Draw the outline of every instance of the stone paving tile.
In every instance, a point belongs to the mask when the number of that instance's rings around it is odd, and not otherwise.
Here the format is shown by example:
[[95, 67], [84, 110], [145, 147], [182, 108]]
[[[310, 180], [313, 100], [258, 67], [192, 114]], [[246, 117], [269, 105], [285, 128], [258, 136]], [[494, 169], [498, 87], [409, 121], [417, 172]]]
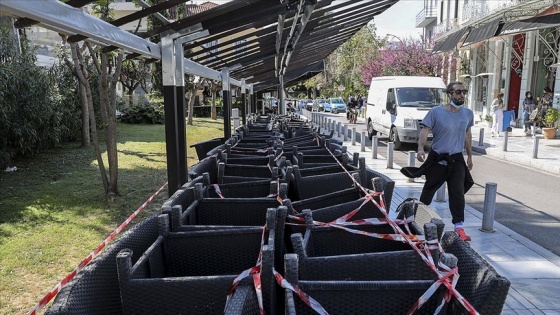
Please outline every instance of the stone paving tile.
[[498, 273], [510, 280], [515, 279], [549, 279], [560, 278], [560, 268], [551, 262], [547, 261], [531, 261], [530, 263], [523, 261], [510, 261], [506, 262], [501, 262], [492, 264]]
[[540, 279], [536, 281], [533, 279], [524, 279], [508, 278], [511, 282], [517, 292], [533, 304], [535, 308], [542, 310], [546, 310], [560, 312], [560, 278], [554, 279]]

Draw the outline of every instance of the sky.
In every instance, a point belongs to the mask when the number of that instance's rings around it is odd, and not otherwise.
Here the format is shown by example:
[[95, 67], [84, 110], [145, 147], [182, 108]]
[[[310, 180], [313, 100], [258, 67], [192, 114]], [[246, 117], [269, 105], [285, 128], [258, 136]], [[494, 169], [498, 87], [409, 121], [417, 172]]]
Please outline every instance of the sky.
[[[424, 1], [420, 0], [400, 0], [389, 9], [388, 9], [374, 18], [374, 24], [376, 25], [378, 37], [384, 37], [388, 34], [392, 34], [402, 38], [412, 37], [421, 38], [422, 28], [415, 28], [416, 19], [416, 15], [423, 9]], [[232, 0], [197, 0], [193, 2], [198, 4], [209, 1], [219, 4], [223, 4]]]
[[377, 29], [376, 35], [379, 37], [384, 37], [388, 34], [392, 34], [402, 38], [413, 37], [420, 38], [422, 32], [422, 28], [415, 28], [416, 20], [416, 15], [422, 10], [424, 5], [422, 0], [401, 0], [388, 9], [374, 18], [374, 23]]

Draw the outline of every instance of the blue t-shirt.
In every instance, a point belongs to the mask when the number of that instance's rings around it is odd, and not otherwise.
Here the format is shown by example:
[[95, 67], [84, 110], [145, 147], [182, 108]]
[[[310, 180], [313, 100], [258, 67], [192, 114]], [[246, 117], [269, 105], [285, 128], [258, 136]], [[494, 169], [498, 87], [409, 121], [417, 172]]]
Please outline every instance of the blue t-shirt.
[[422, 122], [426, 126], [431, 129], [433, 136], [431, 149], [437, 153], [442, 154], [446, 153], [450, 154], [462, 153], [464, 149], [464, 145], [466, 136], [466, 132], [474, 123], [474, 116], [472, 110], [462, 107], [458, 112], [454, 112], [447, 109], [442, 105], [440, 105], [431, 109], [425, 117]]

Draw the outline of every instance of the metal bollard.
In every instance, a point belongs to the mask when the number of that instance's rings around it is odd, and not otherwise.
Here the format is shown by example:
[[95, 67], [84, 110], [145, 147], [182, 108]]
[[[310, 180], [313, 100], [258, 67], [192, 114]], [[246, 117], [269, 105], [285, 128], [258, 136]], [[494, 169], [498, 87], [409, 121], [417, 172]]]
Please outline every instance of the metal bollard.
[[436, 193], [436, 197], [435, 201], [438, 202], [446, 202], [446, 183], [444, 182], [437, 191]]
[[537, 159], [538, 157], [538, 151], [539, 141], [539, 137], [535, 136], [534, 135], [533, 141], [532, 154], [532, 158]]
[[365, 152], [366, 141], [365, 140], [366, 136], [365, 138], [365, 131], [362, 131], [361, 133], [361, 137], [360, 141], [361, 145], [361, 152]]
[[378, 148], [378, 138], [377, 136], [373, 136], [372, 139], [372, 159], [376, 159], [378, 158], [377, 154]]
[[497, 189], [497, 184], [490, 182], [491, 183], [486, 183], [485, 192], [484, 207], [482, 223], [481, 231], [491, 233], [495, 232], [493, 228], [494, 219], [495, 213], [495, 208]]
[[335, 131], [336, 129], [336, 122], [333, 118], [332, 125], [332, 130]]
[[341, 136], [341, 122], [338, 122], [337, 125], [337, 129], [339, 139]]
[[343, 141], [348, 141], [348, 134], [347, 125], [343, 125]]
[[394, 147], [394, 143], [392, 142], [388, 142], [387, 147], [387, 168], [389, 169], [393, 169], [393, 163]]
[[331, 130], [331, 125], [332, 127], [331, 123], [331, 119], [328, 119], [327, 122], [327, 132], [330, 132]]
[[508, 141], [509, 132], [507, 131], [504, 132], [503, 141], [503, 145], [502, 149], [503, 151], [507, 151], [507, 147]]
[[481, 128], [479, 132], [479, 135], [478, 146], [484, 146], [484, 128]]
[[352, 127], [351, 134], [351, 141], [352, 141], [351, 143], [353, 146], [356, 145], [356, 128], [354, 127]]
[[[411, 167], [415, 167], [416, 152], [414, 151], [408, 151], [408, 166]], [[414, 178], [407, 178], [407, 182], [414, 182]]]

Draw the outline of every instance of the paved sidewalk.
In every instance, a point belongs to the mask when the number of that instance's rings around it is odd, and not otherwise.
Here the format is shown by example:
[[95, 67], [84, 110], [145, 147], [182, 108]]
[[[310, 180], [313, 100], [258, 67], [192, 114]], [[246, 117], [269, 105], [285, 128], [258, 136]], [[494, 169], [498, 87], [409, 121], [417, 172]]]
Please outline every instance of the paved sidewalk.
[[[494, 222], [494, 233], [487, 233], [480, 231], [482, 224], [482, 213], [467, 205], [465, 211], [466, 220], [465, 227], [474, 240], [469, 244], [502, 275], [508, 278], [512, 282], [502, 314], [510, 315], [517, 314], [537, 314], [560, 315], [560, 258], [538, 245], [497, 222]], [[502, 148], [503, 138], [492, 138], [486, 126], [484, 136], [484, 146], [478, 146], [478, 136], [482, 125], [478, 125], [473, 128], [473, 147], [476, 151], [517, 163], [555, 173], [560, 173], [560, 139], [548, 140], [540, 139], [538, 159], [531, 159], [533, 138], [525, 136], [522, 129], [514, 129], [508, 140], [508, 151], [504, 152]], [[388, 176], [395, 181], [395, 189], [391, 209], [395, 209], [398, 204], [408, 197], [419, 198], [423, 184], [423, 180], [417, 179], [413, 182], [408, 182], [408, 178], [400, 173], [400, 166], [394, 165], [392, 169], [388, 169], [386, 158], [378, 155], [378, 159], [373, 159], [371, 149], [366, 147], [365, 152], [361, 152], [361, 146], [358, 141], [353, 147], [350, 141], [343, 142], [350, 153], [357, 152], [365, 158], [367, 166]], [[441, 202], [434, 201], [430, 206], [440, 215], [446, 226], [445, 230], [453, 230], [447, 201]]]
[[[542, 134], [537, 134], [538, 139], [538, 145], [537, 158], [533, 158], [533, 151], [534, 137], [525, 135], [523, 128], [512, 128], [512, 131], [508, 133], [507, 146], [507, 151], [504, 151], [504, 137], [491, 137], [491, 129], [484, 124], [480, 123], [471, 128], [473, 139], [473, 151], [485, 154], [517, 164], [538, 169], [555, 174], [560, 174], [560, 137], [553, 139], [544, 139]], [[479, 146], [480, 130], [483, 129], [483, 145]]]

